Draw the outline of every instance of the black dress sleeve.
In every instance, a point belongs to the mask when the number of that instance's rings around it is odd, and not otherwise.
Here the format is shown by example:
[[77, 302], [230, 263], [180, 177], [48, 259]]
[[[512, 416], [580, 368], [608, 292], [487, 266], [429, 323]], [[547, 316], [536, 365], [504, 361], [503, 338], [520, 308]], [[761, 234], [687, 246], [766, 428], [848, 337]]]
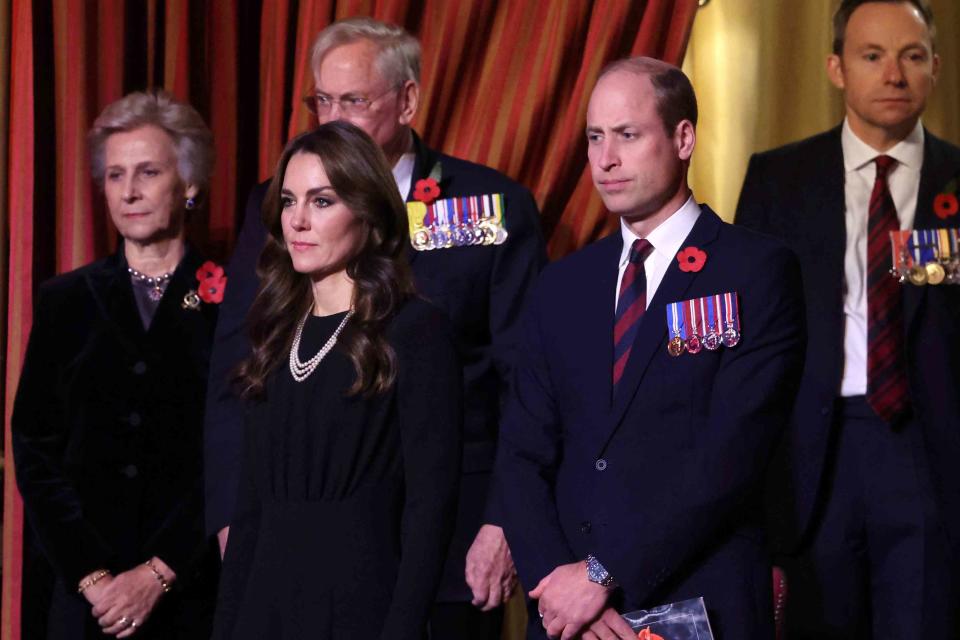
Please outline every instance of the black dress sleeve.
[[399, 365], [397, 397], [402, 449], [405, 496], [401, 525], [401, 557], [392, 601], [380, 636], [385, 640], [420, 639], [439, 585], [447, 550], [455, 524], [462, 444], [462, 370], [457, 357], [450, 324], [440, 312], [421, 302], [412, 302], [396, 321], [391, 334]]
[[261, 506], [255, 478], [256, 451], [256, 434], [251, 421], [247, 421], [242, 444], [242, 458], [240, 466], [240, 483], [235, 514], [230, 524], [230, 533], [222, 569], [215, 617], [213, 638], [226, 640], [233, 637], [239, 607], [243, 604], [243, 597], [246, 590], [250, 566], [253, 560], [260, 528]]
[[17, 482], [29, 521], [36, 533], [46, 556], [68, 585], [78, 583], [81, 578], [100, 568], [114, 569], [114, 554], [103, 537], [85, 516], [83, 503], [77, 488], [65, 472], [64, 460], [70, 435], [63, 409], [65, 399], [58, 381], [62, 367], [58, 357], [62, 332], [56, 321], [67, 311], [41, 286], [13, 410], [11, 432]]

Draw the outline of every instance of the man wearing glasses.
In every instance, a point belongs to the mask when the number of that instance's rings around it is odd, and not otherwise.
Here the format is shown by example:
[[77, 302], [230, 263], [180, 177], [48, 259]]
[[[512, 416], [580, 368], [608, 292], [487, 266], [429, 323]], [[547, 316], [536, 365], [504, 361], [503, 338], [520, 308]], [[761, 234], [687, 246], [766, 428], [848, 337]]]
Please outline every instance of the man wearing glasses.
[[[420, 44], [405, 30], [364, 17], [335, 22], [319, 34], [310, 53], [316, 90], [304, 100], [320, 124], [340, 118], [362, 128], [381, 146], [391, 166], [400, 194], [408, 201], [421, 201], [410, 210], [413, 218], [432, 201], [427, 217], [416, 220], [422, 232], [411, 234], [410, 262], [419, 292], [447, 311], [457, 331], [463, 364], [465, 409], [462, 472], [457, 523], [431, 625], [432, 639], [500, 638], [502, 607], [516, 584], [516, 571], [500, 525], [498, 504], [486, 498], [496, 447], [502, 398], [514, 349], [514, 326], [527, 291], [546, 260], [537, 206], [529, 191], [498, 172], [427, 148], [411, 127], [419, 103]], [[254, 268], [266, 235], [259, 213], [267, 183], [252, 190], [235, 252], [228, 267], [229, 282], [216, 333], [206, 417], [207, 525], [225, 549], [238, 481], [243, 409], [230, 387], [231, 370], [250, 351], [243, 322], [258, 285]], [[442, 206], [450, 198], [458, 198], [458, 206]]]

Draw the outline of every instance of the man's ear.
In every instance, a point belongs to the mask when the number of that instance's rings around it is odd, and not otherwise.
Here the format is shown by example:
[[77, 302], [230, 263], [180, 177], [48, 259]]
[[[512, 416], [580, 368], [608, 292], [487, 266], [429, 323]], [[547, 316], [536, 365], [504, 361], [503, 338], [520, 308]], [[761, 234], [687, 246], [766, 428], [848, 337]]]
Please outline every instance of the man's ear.
[[678, 123], [674, 132], [674, 143], [679, 158], [683, 161], [690, 161], [696, 144], [696, 131], [694, 126], [691, 121], [685, 119]]
[[828, 77], [830, 80], [838, 89], [843, 90], [845, 89], [845, 82], [843, 64], [840, 56], [836, 54], [830, 54], [827, 58], [826, 65]]
[[407, 80], [401, 87], [399, 91], [400, 99], [400, 107], [399, 122], [403, 125], [410, 125], [417, 111], [420, 95], [420, 89], [418, 84], [411, 80]]

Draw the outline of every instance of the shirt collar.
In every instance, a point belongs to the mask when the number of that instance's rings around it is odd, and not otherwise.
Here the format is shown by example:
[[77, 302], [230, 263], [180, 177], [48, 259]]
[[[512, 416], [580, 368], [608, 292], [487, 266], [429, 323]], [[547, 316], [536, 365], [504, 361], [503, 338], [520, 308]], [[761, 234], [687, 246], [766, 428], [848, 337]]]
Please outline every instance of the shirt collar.
[[[675, 255], [680, 249], [696, 222], [701, 212], [700, 206], [691, 195], [681, 208], [672, 214], [652, 231], [648, 234], [647, 239], [651, 244], [655, 252], [669, 258]], [[622, 217], [620, 223], [623, 245], [619, 264], [622, 268], [629, 260], [629, 252], [634, 241], [640, 238], [632, 230]]]
[[924, 133], [922, 124], [919, 120], [908, 136], [884, 153], [879, 152], [858, 137], [850, 127], [848, 119], [845, 119], [842, 128], [841, 139], [845, 171], [856, 171], [871, 163], [878, 155], [886, 155], [892, 157], [900, 164], [917, 171], [921, 169], [923, 157]]
[[411, 185], [415, 162], [415, 154], [412, 152], [403, 153], [394, 166], [392, 172], [398, 187], [402, 199], [406, 200]]

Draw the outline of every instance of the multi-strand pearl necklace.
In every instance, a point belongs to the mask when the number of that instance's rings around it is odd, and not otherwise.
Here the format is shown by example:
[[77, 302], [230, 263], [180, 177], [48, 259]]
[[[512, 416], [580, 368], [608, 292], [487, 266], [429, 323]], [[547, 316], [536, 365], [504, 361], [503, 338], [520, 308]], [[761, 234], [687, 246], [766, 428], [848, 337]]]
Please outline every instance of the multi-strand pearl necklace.
[[165, 289], [174, 272], [169, 272], [156, 277], [151, 277], [144, 274], [129, 266], [127, 268], [129, 274], [135, 279], [151, 287], [148, 293], [149, 298], [154, 301], [159, 301], [162, 297]]
[[290, 352], [289, 361], [289, 366], [292, 376], [297, 382], [301, 382], [310, 376], [324, 358], [335, 345], [338, 337], [355, 311], [350, 309], [331, 336], [315, 356], [304, 362], [300, 361], [298, 354], [303, 330], [307, 319], [311, 315], [309, 310], [298, 325]]

